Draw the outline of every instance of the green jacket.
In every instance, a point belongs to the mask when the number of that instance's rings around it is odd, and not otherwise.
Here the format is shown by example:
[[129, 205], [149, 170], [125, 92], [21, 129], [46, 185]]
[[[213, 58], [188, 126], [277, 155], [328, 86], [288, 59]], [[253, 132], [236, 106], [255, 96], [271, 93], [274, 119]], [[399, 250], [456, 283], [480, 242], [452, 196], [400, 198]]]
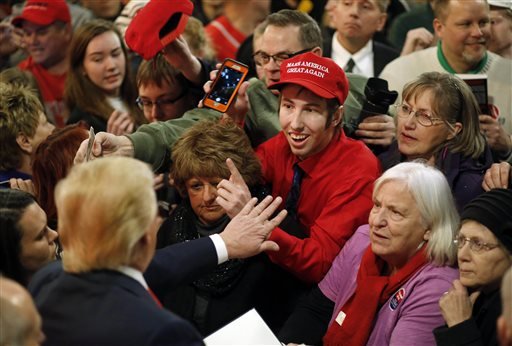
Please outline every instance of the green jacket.
[[[170, 161], [170, 149], [178, 138], [183, 134], [185, 130], [192, 126], [198, 121], [206, 119], [219, 119], [222, 114], [214, 110], [206, 108], [196, 108], [186, 112], [181, 118], [141, 126], [135, 133], [128, 135], [134, 146], [135, 158], [151, 164], [155, 171], [167, 170]], [[247, 93], [250, 105], [250, 109], [245, 122], [245, 129], [254, 147], [274, 136], [281, 130], [278, 115], [278, 99], [266, 86], [262, 81], [252, 77]], [[364, 93], [367, 77], [347, 73], [350, 85], [349, 93], [344, 105], [345, 112], [344, 119], [344, 126], [348, 133], [357, 127], [357, 119], [365, 100]]]

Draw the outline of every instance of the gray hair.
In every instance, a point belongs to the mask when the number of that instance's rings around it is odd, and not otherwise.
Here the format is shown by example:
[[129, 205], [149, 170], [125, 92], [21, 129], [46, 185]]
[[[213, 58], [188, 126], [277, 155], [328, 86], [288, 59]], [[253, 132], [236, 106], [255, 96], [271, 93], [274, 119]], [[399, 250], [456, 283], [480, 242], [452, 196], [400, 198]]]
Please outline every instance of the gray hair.
[[422, 162], [416, 161], [401, 163], [389, 169], [379, 178], [375, 181], [373, 196], [377, 192], [384, 183], [391, 181], [399, 181], [404, 183], [411, 194], [417, 205], [423, 221], [431, 230], [430, 238], [427, 245], [427, 253], [429, 261], [437, 265], [452, 265], [456, 262], [457, 256], [455, 247], [453, 243], [454, 236], [458, 229], [459, 217], [454, 202], [450, 187], [443, 173], [437, 169]]

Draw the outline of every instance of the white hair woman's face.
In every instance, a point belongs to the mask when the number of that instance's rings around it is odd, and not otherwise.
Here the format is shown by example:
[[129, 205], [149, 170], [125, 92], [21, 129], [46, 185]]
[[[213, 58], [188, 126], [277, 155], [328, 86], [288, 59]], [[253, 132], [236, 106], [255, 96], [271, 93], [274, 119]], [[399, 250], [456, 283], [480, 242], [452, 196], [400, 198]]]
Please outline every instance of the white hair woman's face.
[[[493, 289], [499, 287], [500, 282], [506, 271], [512, 264], [512, 257], [503, 247], [498, 245], [498, 240], [492, 232], [488, 228], [476, 221], [470, 220], [463, 223], [458, 236], [466, 240], [459, 242], [458, 257], [458, 261], [461, 283], [468, 288], [479, 289]], [[475, 246], [474, 243], [481, 244]]]
[[374, 204], [369, 217], [371, 247], [373, 252], [387, 262], [392, 270], [400, 269], [418, 250], [424, 240], [428, 240], [430, 234], [430, 230], [424, 223], [419, 209], [416, 202], [403, 181], [392, 180], [384, 182], [374, 194]]

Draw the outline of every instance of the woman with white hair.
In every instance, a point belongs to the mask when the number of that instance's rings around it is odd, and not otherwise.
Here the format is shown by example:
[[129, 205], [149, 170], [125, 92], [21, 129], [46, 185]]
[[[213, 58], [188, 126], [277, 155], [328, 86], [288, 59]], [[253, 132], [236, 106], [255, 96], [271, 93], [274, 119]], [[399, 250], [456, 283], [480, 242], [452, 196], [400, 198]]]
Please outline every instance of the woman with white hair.
[[286, 342], [317, 344], [322, 341], [326, 345], [431, 345], [435, 342], [431, 330], [443, 319], [437, 302], [457, 275], [457, 270], [452, 267], [456, 259], [453, 237], [458, 223], [458, 218], [449, 186], [443, 174], [435, 168], [416, 162], [400, 163], [389, 169], [376, 181], [373, 193], [373, 206], [369, 218], [369, 225], [360, 227], [338, 255], [326, 276], [289, 318], [280, 334], [280, 339]]

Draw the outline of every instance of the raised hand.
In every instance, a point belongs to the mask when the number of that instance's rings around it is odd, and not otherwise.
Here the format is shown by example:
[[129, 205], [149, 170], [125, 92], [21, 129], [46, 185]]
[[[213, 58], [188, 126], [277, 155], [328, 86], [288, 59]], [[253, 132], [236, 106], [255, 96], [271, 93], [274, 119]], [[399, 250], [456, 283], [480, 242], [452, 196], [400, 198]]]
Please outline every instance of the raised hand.
[[239, 213], [251, 198], [251, 194], [248, 187], [240, 173], [231, 159], [227, 158], [226, 162], [231, 174], [229, 180], [223, 179], [217, 186], [217, 196], [216, 201], [226, 212], [228, 216], [232, 219]]
[[[236, 124], [243, 125], [246, 116], [249, 111], [250, 107], [247, 91], [250, 82], [244, 81], [241, 85], [237, 92], [235, 99], [231, 104], [225, 113], [223, 113], [223, 118], [229, 118], [235, 122]], [[221, 64], [216, 65], [217, 70], [210, 71], [210, 81], [206, 82], [203, 87], [203, 89], [207, 94], [211, 89], [212, 84], [216, 77]], [[203, 107], [202, 99], [197, 106], [199, 107]]]
[[395, 136], [396, 130], [395, 124], [393, 119], [390, 115], [381, 114], [380, 115], [376, 115], [366, 118], [359, 124], [358, 128], [355, 133], [359, 138], [367, 144], [380, 145], [385, 146], [389, 146], [392, 142]]
[[489, 115], [480, 115], [479, 118], [480, 124], [480, 128], [485, 137], [491, 149], [500, 152], [505, 153], [509, 153], [512, 149], [512, 140], [511, 136], [507, 133], [501, 124], [493, 117]]
[[439, 303], [440, 309], [448, 327], [451, 327], [471, 318], [472, 314], [473, 305], [479, 295], [478, 291], [469, 295], [467, 290], [458, 279], [453, 281], [452, 286], [448, 292], [447, 292], [440, 298]]
[[279, 251], [279, 246], [275, 242], [267, 240], [272, 230], [280, 224], [287, 214], [286, 210], [281, 210], [275, 218], [269, 219], [277, 209], [282, 202], [282, 198], [278, 197], [273, 200], [272, 196], [267, 196], [261, 203], [256, 206], [257, 199], [253, 198], [248, 202], [240, 212], [226, 227], [224, 231], [220, 234], [226, 245], [229, 258], [244, 258], [256, 255], [264, 251]]

